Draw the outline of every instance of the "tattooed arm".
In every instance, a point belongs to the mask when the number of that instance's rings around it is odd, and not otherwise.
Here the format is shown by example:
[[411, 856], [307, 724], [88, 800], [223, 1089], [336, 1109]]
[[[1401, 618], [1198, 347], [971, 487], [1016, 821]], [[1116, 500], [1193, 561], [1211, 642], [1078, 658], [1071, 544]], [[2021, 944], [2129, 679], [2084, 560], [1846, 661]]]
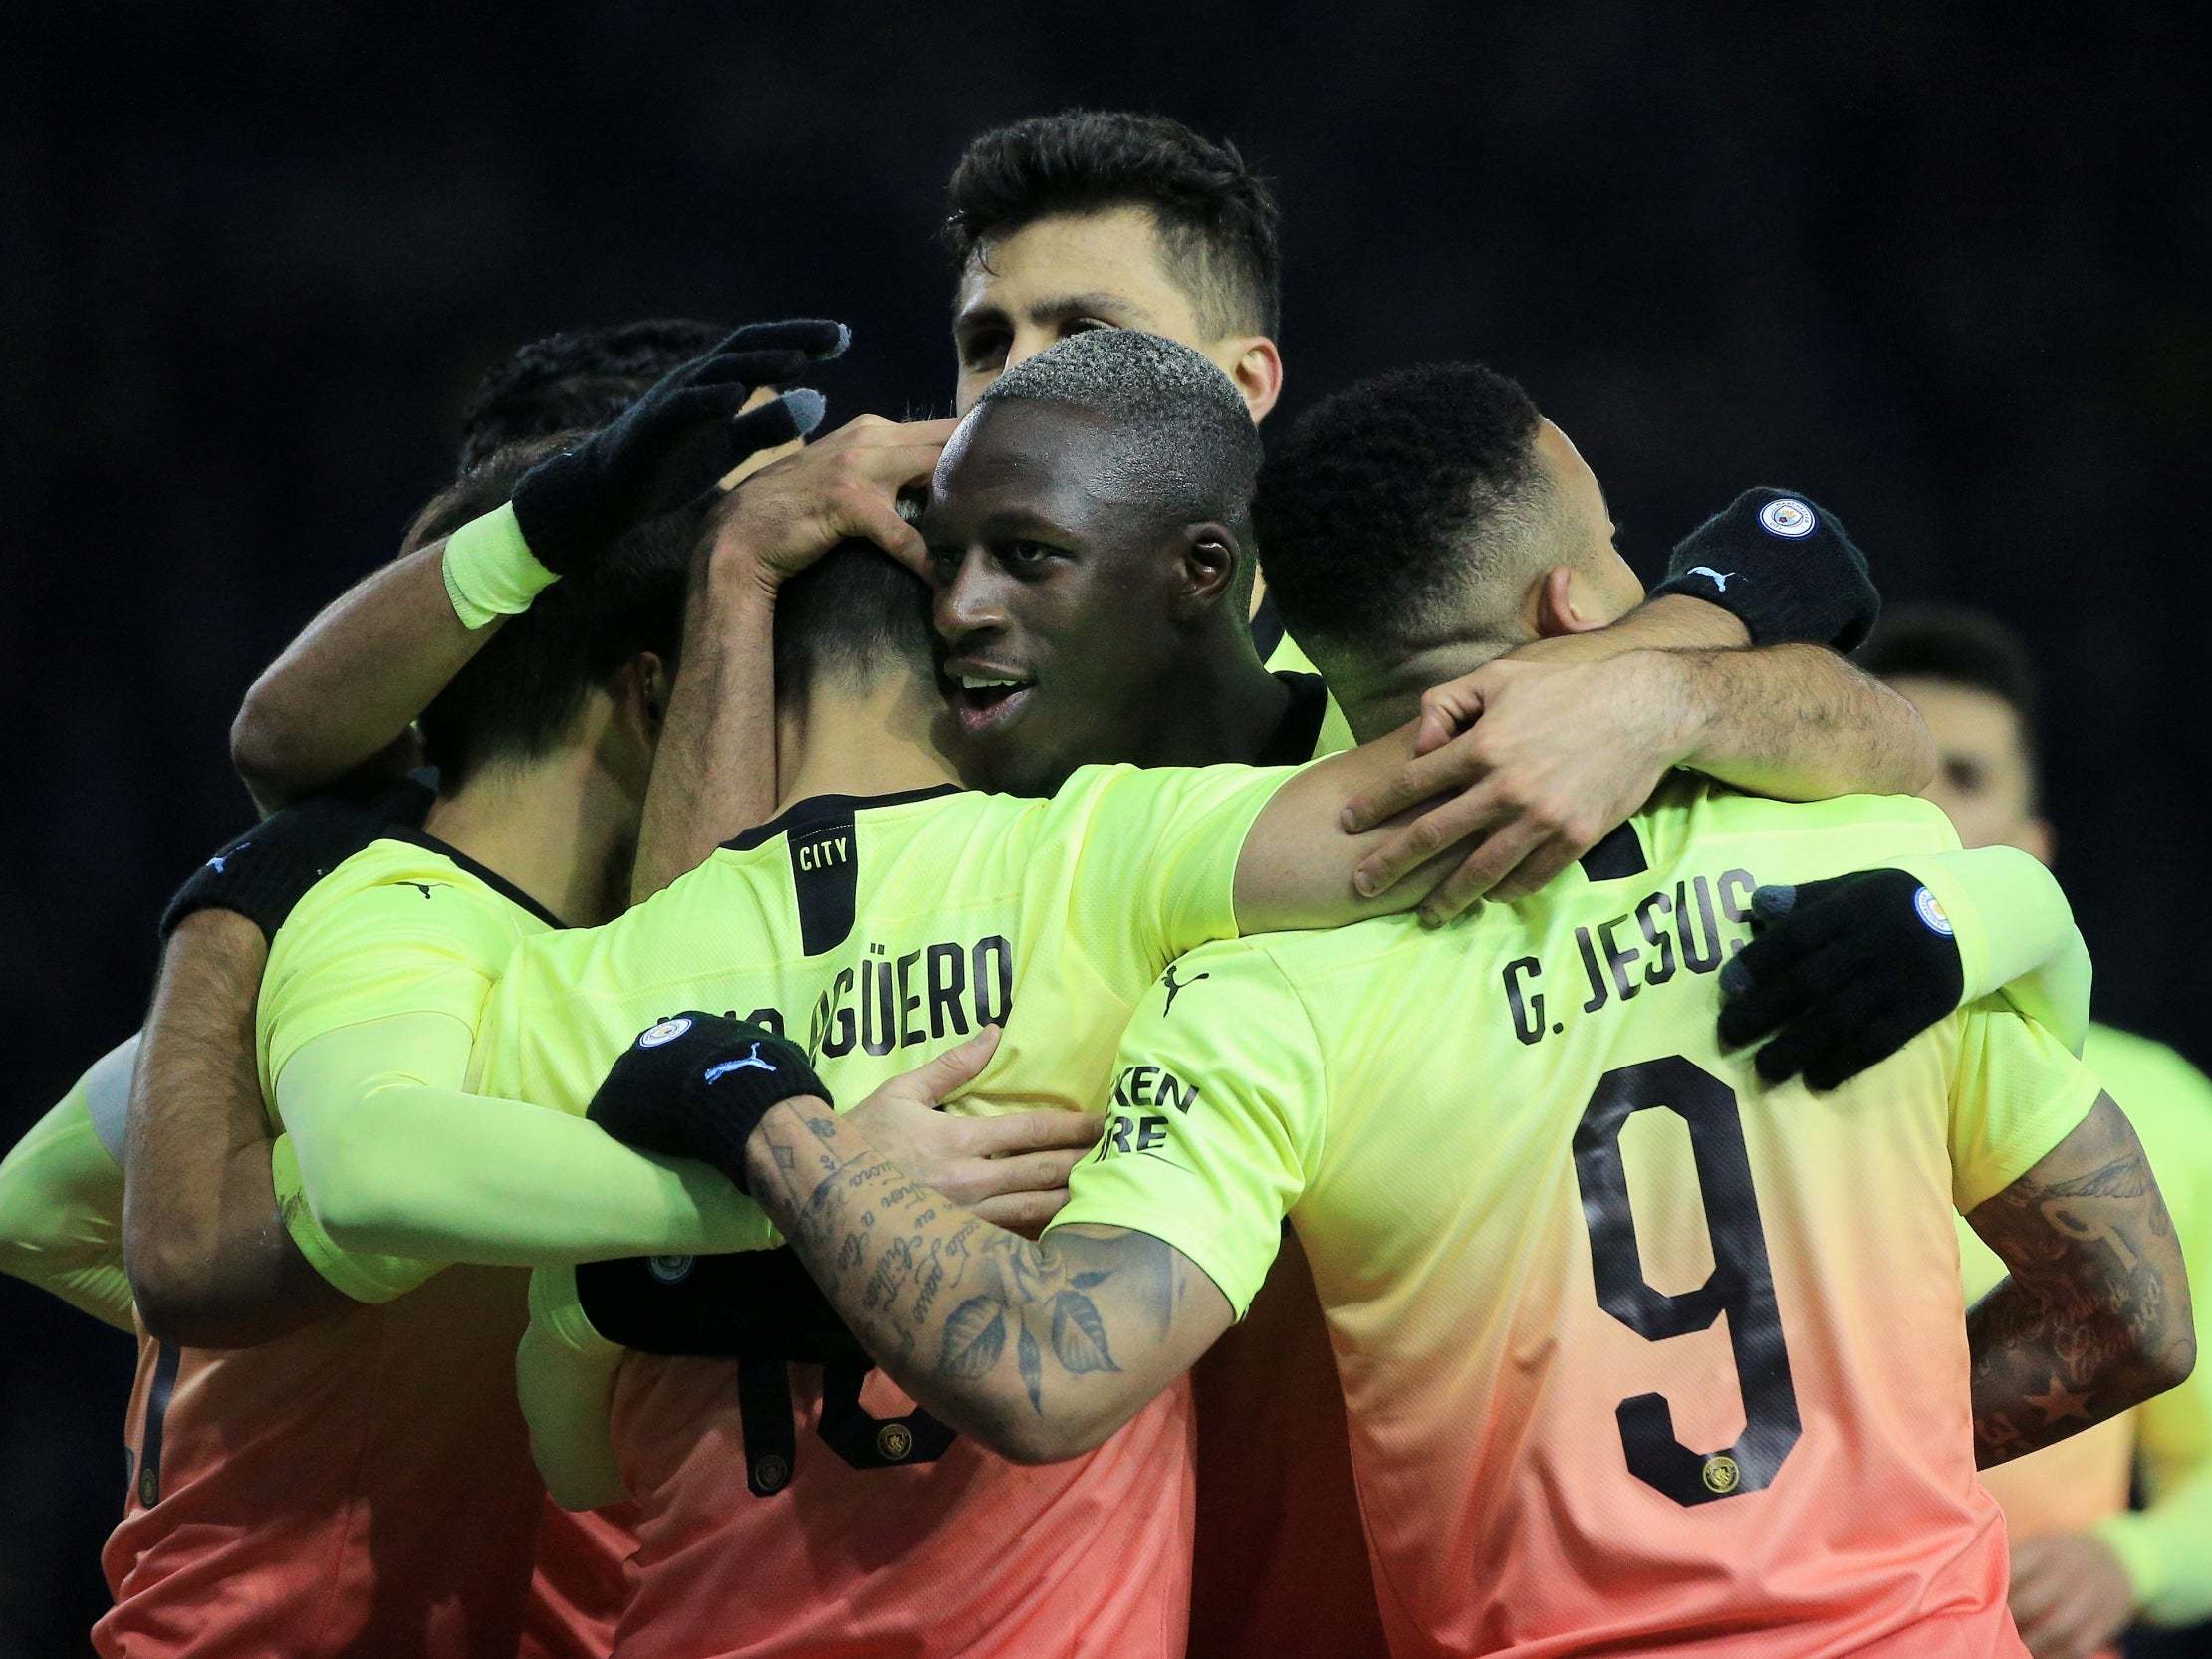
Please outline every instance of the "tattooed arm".
[[1102, 1443], [1192, 1364], [1233, 1320], [1230, 1304], [1210, 1279], [1177, 1250], [1145, 1233], [1108, 1227], [1070, 1226], [1037, 1243], [988, 1224], [915, 1181], [880, 1152], [860, 1125], [921, 1110], [978, 1072], [997, 1042], [991, 1030], [915, 1072], [892, 1081], [843, 1119], [811, 1096], [786, 1100], [767, 1113], [746, 1149], [750, 1192], [782, 1230], [855, 1334], [894, 1380], [925, 1408], [1016, 1462], [1043, 1463], [1074, 1457]]
[[2174, 1386], [2188, 1376], [2196, 1359], [2189, 1293], [2178, 1241], [2143, 1150], [2128, 1120], [2108, 1095], [2101, 1095], [2086, 1119], [2021, 1178], [1972, 1210], [1967, 1220], [2011, 1272], [1968, 1312], [1977, 1466], [2000, 1464], [2070, 1435]]

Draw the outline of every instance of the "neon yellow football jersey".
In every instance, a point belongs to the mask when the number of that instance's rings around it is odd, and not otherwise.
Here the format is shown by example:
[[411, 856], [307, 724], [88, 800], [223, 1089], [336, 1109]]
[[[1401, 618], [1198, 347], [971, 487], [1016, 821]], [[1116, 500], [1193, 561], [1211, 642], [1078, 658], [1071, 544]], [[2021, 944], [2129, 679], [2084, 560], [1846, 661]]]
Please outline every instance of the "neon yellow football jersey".
[[2004, 1618], [2003, 1533], [1975, 1473], [1953, 1215], [2009, 1185], [2086, 1116], [2098, 1087], [2059, 1042], [1994, 998], [1952, 1018], [1833, 1094], [1761, 1086], [1747, 1053], [1718, 1048], [1716, 972], [1747, 938], [1752, 891], [1957, 845], [1940, 812], [1905, 797], [1782, 806], [1684, 779], [1535, 897], [1426, 932], [1410, 916], [1212, 945], [1177, 962], [1140, 1004], [1114, 1064], [1108, 1132], [1055, 1223], [1128, 1227], [1166, 1239], [1212, 1277], [1240, 1315], [1293, 1220], [1331, 1324], [1384, 1623], [1398, 1652], [1552, 1652], [1568, 1641], [1640, 1652], [1682, 1632], [1796, 1627], [1886, 1652], [1989, 1651]]
[[[352, 1652], [513, 1652], [529, 1602], [545, 1502], [514, 1395], [513, 1354], [527, 1323], [527, 1276], [519, 1270], [452, 1266], [340, 1250], [313, 1224], [285, 1135], [272, 1162], [279, 1200], [296, 1243], [356, 1304], [259, 1347], [217, 1352], [142, 1339], [127, 1431], [134, 1462], [131, 1501], [103, 1557], [116, 1602], [103, 1639], [126, 1647], [137, 1633], [223, 1627], [263, 1651], [297, 1650], [303, 1632]], [[392, 833], [338, 865], [295, 906], [273, 940], [260, 994], [256, 1035], [264, 1099], [274, 1102], [288, 1064], [317, 1039], [403, 1016], [450, 1018], [461, 1035], [439, 1075], [416, 1055], [364, 1048], [382, 1075], [450, 1088], [462, 1081], [472, 1027], [499, 968], [521, 939], [557, 924], [517, 889], [430, 836]]]
[[[564, 1502], [601, 1502], [624, 1490], [640, 1504], [631, 1597], [616, 1642], [862, 1653], [909, 1645], [925, 1618], [934, 1652], [1031, 1652], [1063, 1642], [1068, 1613], [1034, 1591], [1068, 1563], [1066, 1539], [1120, 1564], [1130, 1587], [1109, 1606], [1085, 1603], [1090, 1639], [1110, 1652], [1151, 1652], [1188, 1611], [1191, 1425], [1187, 1389], [1172, 1388], [1097, 1452], [1049, 1470], [1012, 1466], [919, 1411], [834, 1325], [805, 1272], [781, 1250], [539, 1269], [519, 1374], [540, 1467]], [[1091, 1108], [1132, 1004], [1180, 950], [1235, 934], [1234, 873], [1247, 831], [1290, 769], [1138, 769], [1083, 768], [1049, 801], [938, 789], [878, 798], [815, 797], [740, 837], [651, 899], [600, 929], [532, 939], [516, 952], [487, 1009], [475, 1066], [480, 1091], [583, 1112], [615, 1058], [658, 1019], [690, 1009], [739, 1014], [799, 1041], [842, 1106], [993, 1023], [1005, 1032], [992, 1062], [952, 1109]], [[746, 1596], [743, 1581], [807, 1586], [807, 1594]], [[776, 1236], [756, 1209], [759, 1246]]]

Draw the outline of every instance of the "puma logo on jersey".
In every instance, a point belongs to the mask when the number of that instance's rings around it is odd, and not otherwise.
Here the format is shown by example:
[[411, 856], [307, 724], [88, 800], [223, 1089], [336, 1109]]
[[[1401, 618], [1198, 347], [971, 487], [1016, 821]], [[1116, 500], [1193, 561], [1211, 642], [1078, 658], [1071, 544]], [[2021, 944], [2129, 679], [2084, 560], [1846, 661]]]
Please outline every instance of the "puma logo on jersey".
[[432, 888], [441, 888], [450, 884], [443, 883], [432, 883], [412, 881], [400, 881], [396, 883], [419, 891], [426, 901], [430, 899]]
[[778, 1069], [773, 1064], [759, 1058], [760, 1043], [754, 1042], [748, 1056], [741, 1059], [720, 1063], [704, 1071], [704, 1081], [710, 1085], [722, 1076], [739, 1069], [748, 1068], [757, 1068], [773, 1073]]
[[1189, 982], [1178, 983], [1175, 974], [1175, 966], [1170, 964], [1163, 975], [1162, 982], [1167, 993], [1165, 1006], [1163, 1010], [1163, 1018], [1172, 1013], [1173, 1003], [1177, 994], [1210, 977], [1210, 973], [1201, 973]]
[[247, 849], [252, 842], [240, 842], [234, 847], [210, 857], [207, 861], [207, 866], [219, 874], [225, 872], [229, 858]]
[[1728, 581], [1735, 577], [1736, 573], [1721, 573], [1711, 567], [1700, 566], [1690, 568], [1685, 575], [1703, 575], [1710, 579], [1718, 592], [1725, 592]]

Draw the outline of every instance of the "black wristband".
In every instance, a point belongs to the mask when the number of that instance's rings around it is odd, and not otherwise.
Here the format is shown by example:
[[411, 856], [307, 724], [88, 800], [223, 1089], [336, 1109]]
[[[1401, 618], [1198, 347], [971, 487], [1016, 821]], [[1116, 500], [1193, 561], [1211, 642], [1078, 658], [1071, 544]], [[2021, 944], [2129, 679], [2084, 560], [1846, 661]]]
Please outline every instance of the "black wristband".
[[1772, 487], [1752, 488], [1676, 546], [1666, 577], [1651, 594], [1680, 593], [1727, 608], [1745, 623], [1754, 644], [1815, 643], [1847, 652], [1864, 639], [1879, 612], [1879, 597], [1864, 557], [1837, 517], [1802, 496]]
[[204, 908], [226, 909], [245, 916], [270, 940], [305, 893], [327, 874], [393, 825], [419, 826], [427, 810], [432, 793], [420, 783], [405, 781], [377, 795], [333, 794], [309, 799], [275, 813], [219, 849], [185, 880], [167, 904], [159, 923], [159, 937], [165, 942], [182, 919]]
[[641, 1034], [615, 1062], [585, 1114], [614, 1137], [639, 1149], [704, 1161], [728, 1177], [741, 1191], [748, 1191], [745, 1148], [765, 1114], [782, 1100], [809, 1095], [833, 1104], [833, 1097], [798, 1047], [764, 1029], [726, 1017], [691, 1011], [660, 1021]]

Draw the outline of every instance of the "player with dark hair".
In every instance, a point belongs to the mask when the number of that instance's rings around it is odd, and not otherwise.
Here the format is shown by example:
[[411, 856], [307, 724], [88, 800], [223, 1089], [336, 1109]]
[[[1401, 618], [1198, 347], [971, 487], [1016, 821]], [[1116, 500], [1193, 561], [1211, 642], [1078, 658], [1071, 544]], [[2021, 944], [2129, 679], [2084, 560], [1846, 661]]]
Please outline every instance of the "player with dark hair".
[[[2171, 1628], [2212, 1616], [2212, 1372], [2201, 1367], [2188, 1383], [2089, 1431], [1988, 1474], [1987, 1484], [2004, 1509], [2013, 1548], [2011, 1606], [2038, 1659], [2075, 1659], [2115, 1651], [2120, 1632], [2135, 1618]], [[2038, 677], [2026, 643], [1987, 612], [1945, 604], [1892, 609], [1857, 656], [1860, 665], [1889, 682], [1920, 709], [1936, 739], [1940, 762], [1925, 796], [1944, 810], [1968, 846], [2011, 846], [2048, 863], [2056, 841], [2042, 811], [2042, 764], [2037, 737]], [[2167, 1046], [2102, 1024], [2088, 1026], [2082, 1057], [2125, 1106], [2159, 1179], [2199, 1293], [2200, 1337], [2212, 1308], [2212, 1081]], [[1962, 1227], [1960, 1252], [1970, 1298], [1984, 1293], [2003, 1270], [1985, 1247]], [[2140, 1512], [2128, 1508], [2131, 1464], [2149, 1501]]]
[[1167, 117], [1074, 110], [994, 128], [969, 144], [949, 181], [946, 235], [961, 280], [952, 329], [960, 364], [959, 409], [964, 413], [999, 373], [1074, 333], [1101, 327], [1134, 328], [1178, 340], [1203, 353], [1234, 384], [1257, 419], [1269, 412], [1280, 389], [1281, 367], [1273, 338], [1280, 325], [1279, 211], [1271, 189], [1228, 143], [1209, 140]]
[[[1271, 183], [1248, 166], [1232, 142], [1211, 140], [1166, 116], [1077, 109], [996, 127], [970, 142], [950, 178], [944, 235], [958, 274], [952, 331], [958, 365], [955, 409], [964, 414], [999, 374], [1062, 339], [1097, 328], [1130, 328], [1158, 334], [1198, 350], [1227, 374], [1257, 422], [1271, 411], [1281, 390], [1279, 206]], [[1260, 657], [1275, 669], [1311, 668], [1255, 587], [1245, 599]]]
[[523, 345], [485, 373], [462, 412], [459, 470], [469, 472], [509, 445], [569, 432], [593, 430], [612, 422], [666, 373], [709, 351], [728, 330], [696, 319], [644, 319], [594, 329], [565, 330]]
[[[662, 381], [609, 432], [486, 463], [425, 515], [417, 532], [434, 540], [459, 526], [479, 533], [472, 582], [446, 560], [447, 596], [454, 613], [521, 611], [498, 579], [541, 551], [561, 585], [539, 576], [529, 620], [501, 635], [425, 716], [449, 775], [431, 824], [462, 850], [433, 844], [403, 822], [272, 919], [250, 873], [289, 832], [275, 820], [210, 860], [213, 910], [180, 926], [137, 1072], [128, 1163], [161, 1171], [125, 1194], [123, 1237], [153, 1318], [230, 1341], [304, 1326], [266, 1350], [224, 1359], [159, 1341], [146, 1346], [133, 1413], [137, 1503], [108, 1551], [119, 1604], [96, 1636], [104, 1651], [160, 1652], [178, 1629], [256, 1653], [316, 1626], [412, 1651], [476, 1651], [526, 1615], [525, 1653], [603, 1652], [619, 1565], [566, 1522], [575, 1549], [549, 1558], [524, 1611], [543, 1501], [520, 1445], [488, 1280], [445, 1279], [382, 1317], [299, 1280], [300, 1251], [332, 1285], [380, 1301], [379, 1270], [410, 1286], [436, 1264], [379, 1264], [321, 1244], [296, 1183], [317, 1165], [368, 1164], [361, 1188], [416, 1175], [406, 1161], [310, 1132], [316, 1123], [366, 1118], [342, 1103], [350, 1075], [401, 1079], [410, 1065], [438, 1066], [434, 1033], [413, 1056], [394, 1027], [466, 992], [469, 960], [485, 979], [534, 913], [530, 888], [589, 920], [626, 894], [627, 848], [649, 765], [636, 748], [658, 717], [633, 641], [655, 633], [671, 641], [691, 532], [661, 514], [709, 486], [753, 442], [789, 434], [787, 408], [740, 416], [763, 359], [744, 351], [758, 336], [729, 341]], [[357, 1436], [423, 1406], [405, 1441], [411, 1454], [322, 1464], [376, 1515], [374, 1558], [323, 1555], [319, 1577], [286, 1576], [286, 1549], [318, 1550], [319, 1529], [354, 1527], [360, 1514], [305, 1477], [284, 1478], [286, 1436], [317, 1432], [313, 1402], [331, 1405], [351, 1387], [378, 1408], [338, 1413]], [[341, 1350], [364, 1318], [412, 1326], [457, 1302], [482, 1304], [461, 1316], [469, 1335], [396, 1384], [373, 1365], [348, 1371]], [[197, 1556], [220, 1536], [241, 1539], [271, 1586], [255, 1607], [188, 1612], [216, 1580]], [[466, 1549], [444, 1547], [432, 1486], [476, 1465], [503, 1472]], [[201, 1005], [255, 1004], [264, 932], [281, 934], [259, 1001], [262, 1072], [239, 1081], [226, 1063], [235, 1033]], [[421, 940], [376, 937], [375, 896], [403, 891], [426, 904], [453, 893], [440, 915], [405, 911]], [[238, 1501], [295, 1515], [295, 1525], [198, 1529]], [[238, 1127], [281, 1092], [292, 1136]], [[279, 1408], [265, 1385], [287, 1376], [315, 1384]], [[353, 1041], [357, 1069], [305, 1062]], [[212, 1039], [188, 1054], [162, 1034], [191, 1028]], [[270, 1065], [271, 1046], [299, 1048], [298, 1066]], [[518, 884], [472, 860], [471, 850], [497, 858]], [[504, 1305], [519, 1319], [521, 1281], [510, 1278]], [[237, 1226], [226, 1211], [236, 1188], [248, 1209]], [[487, 515], [519, 477], [514, 506]], [[242, 930], [227, 909], [258, 916]]]
[[[929, 1412], [1026, 1462], [1077, 1455], [1155, 1400], [1244, 1308], [1295, 1216], [1332, 1322], [1386, 1628], [1395, 1652], [1776, 1651], [1780, 1642], [1905, 1656], [2019, 1651], [2004, 1606], [2002, 1525], [1973, 1472], [2066, 1433], [2032, 1402], [2057, 1377], [2092, 1419], [2174, 1384], [2194, 1361], [2185, 1276], [2162, 1203], [2125, 1118], [2055, 1039], [2002, 1004], [1979, 1004], [1834, 1099], [1773, 1089], [1715, 1034], [1715, 973], [1745, 936], [1755, 889], [1956, 844], [1938, 814], [1895, 799], [1785, 806], [1681, 778], [1540, 894], [1436, 931], [1401, 918], [1203, 947], [1139, 1002], [1115, 1066], [1110, 1128], [1041, 1243], [991, 1229], [915, 1188], [888, 1156], [834, 1115], [803, 1055], [732, 1023], [702, 1019], [691, 1053], [707, 1061], [750, 1042], [777, 1073], [749, 1078], [704, 1130], [696, 1091], [658, 1094], [674, 1144], [710, 1135], [715, 1161], [757, 1197], [865, 1346]], [[1432, 481], [1463, 504], [1439, 550], [1376, 539], [1290, 550], [1277, 579], [1369, 741], [1419, 710], [1423, 676], [1471, 669], [1516, 643], [1598, 629], [1636, 602], [1597, 482], [1565, 437], [1494, 376], [1475, 368], [1381, 377], [1337, 395], [1300, 422], [1290, 453], [1342, 455], [1340, 478], [1270, 461], [1262, 525], [1325, 520], [1363, 479], [1374, 518]], [[1765, 535], [1806, 553], [1841, 534], [1823, 509], [1785, 492], [1755, 492], [1701, 535], [1755, 562]], [[1948, 1281], [1954, 1201], [2013, 1271], [1970, 1316]], [[1375, 410], [1458, 395], [1468, 408], [1424, 449]], [[625, 1054], [602, 1098], [626, 1111], [661, 1085], [650, 1048]], [[2090, 1193], [2098, 1222], [2082, 1228], [2067, 1207]]]
[[[1405, 370], [1329, 399], [1275, 446], [1257, 505], [1267, 568], [1287, 573], [1292, 590], [1290, 618], [1317, 641], [1313, 648], [1332, 684], [1371, 702], [1374, 688], [1353, 682], [1355, 667], [1386, 666], [1399, 681], [1415, 679], [1421, 660], [1461, 638], [1468, 599], [1529, 569], [1555, 569], [1563, 586], [1577, 567], [1557, 559], [1581, 527], [1560, 510], [1558, 472], [1566, 467], [1566, 442], [1516, 383], [1483, 369], [1442, 365]], [[1626, 567], [1602, 565], [1598, 571], [1617, 591], [1594, 595], [1601, 606], [1634, 601]], [[1382, 469], [1392, 488], [1375, 488], [1375, 470]]]
[[2025, 641], [1996, 617], [1963, 606], [1917, 605], [1894, 610], [1855, 655], [1859, 664], [1903, 693], [1924, 715], [1937, 739], [1938, 766], [1925, 795], [1945, 811], [1967, 845], [2014, 845], [2048, 864], [2056, 845], [2050, 825], [2042, 816], [2042, 772], [2038, 733], [2038, 677]]
[[[435, 742], [447, 774], [422, 829], [394, 825], [312, 886], [273, 935], [257, 1001], [258, 1095], [285, 1129], [271, 1153], [275, 1200], [291, 1237], [325, 1281], [352, 1300], [290, 1335], [231, 1353], [144, 1338], [129, 1420], [134, 1475], [128, 1508], [103, 1558], [117, 1604], [94, 1631], [101, 1653], [265, 1652], [319, 1643], [388, 1651], [471, 1654], [519, 1639], [537, 1549], [542, 1510], [504, 1363], [523, 1321], [520, 1278], [335, 1251], [313, 1233], [298, 1185], [321, 1162], [373, 1155], [335, 1137], [373, 1091], [464, 1066], [474, 1008], [507, 949], [532, 930], [601, 918], [626, 887], [627, 849], [644, 788], [689, 539], [679, 531], [661, 557], [659, 603], [651, 602], [649, 568], [633, 578], [587, 572], [543, 596], [432, 708]], [[547, 452], [502, 452], [433, 507], [431, 532], [481, 517]], [[142, 1179], [162, 1186], [180, 1157], [154, 1132], [134, 1147]], [[464, 1517], [445, 1502], [455, 1489], [471, 1494]], [[165, 1262], [156, 1230], [146, 1268]]]
[[[249, 689], [232, 728], [230, 758], [258, 804], [266, 810], [365, 774], [396, 774], [416, 759], [410, 724], [508, 619], [590, 554], [571, 547], [534, 546], [510, 517], [493, 516], [450, 544], [445, 536], [422, 542], [352, 588], [311, 622]], [[748, 326], [668, 370], [704, 373], [699, 383], [670, 387], [654, 419], [693, 419], [711, 407], [726, 427], [694, 455], [680, 457], [687, 470], [717, 455], [725, 461], [724, 487], [790, 450], [822, 419], [823, 400], [812, 390], [787, 391], [819, 363], [842, 353], [849, 335], [839, 323], [801, 320]], [[526, 430], [573, 410], [597, 412], [606, 424], [630, 417], [652, 380], [642, 379], [643, 366], [693, 329], [686, 323], [640, 325], [637, 339], [620, 330], [555, 337], [523, 349], [533, 367], [514, 367], [512, 390], [475, 410], [464, 438], [464, 453], [507, 429]], [[638, 372], [604, 375], [599, 368], [634, 366]], [[650, 494], [653, 479], [626, 481]]]

